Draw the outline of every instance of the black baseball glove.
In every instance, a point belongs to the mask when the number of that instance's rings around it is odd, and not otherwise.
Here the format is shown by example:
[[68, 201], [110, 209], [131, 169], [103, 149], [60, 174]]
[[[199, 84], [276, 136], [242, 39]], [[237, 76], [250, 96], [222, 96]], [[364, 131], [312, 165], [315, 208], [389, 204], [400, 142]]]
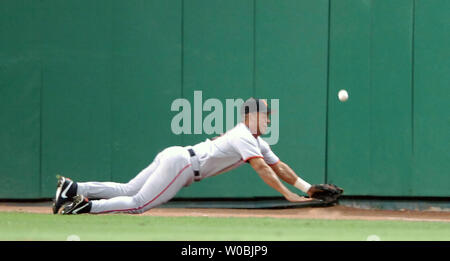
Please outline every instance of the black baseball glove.
[[312, 185], [308, 192], [309, 196], [313, 198], [321, 200], [326, 203], [333, 203], [337, 202], [338, 198], [343, 194], [344, 190], [341, 188], [333, 184], [315, 184], [317, 185]]

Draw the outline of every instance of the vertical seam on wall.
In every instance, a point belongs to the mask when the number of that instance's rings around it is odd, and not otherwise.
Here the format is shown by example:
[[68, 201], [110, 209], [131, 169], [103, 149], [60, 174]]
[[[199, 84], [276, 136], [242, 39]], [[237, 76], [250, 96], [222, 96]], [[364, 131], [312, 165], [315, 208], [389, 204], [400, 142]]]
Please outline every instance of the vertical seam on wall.
[[368, 42], [369, 46], [368, 69], [368, 73], [369, 81], [368, 79], [369, 95], [369, 133], [368, 137], [369, 143], [368, 149], [369, 155], [369, 167], [368, 171], [369, 175], [369, 178], [371, 178], [373, 173], [372, 172], [372, 135], [373, 113], [372, 94], [372, 89], [373, 85], [372, 82], [373, 78], [372, 71], [373, 44], [372, 42], [373, 36], [373, 0], [370, 1], [369, 10], [369, 37]]
[[184, 89], [183, 91], [184, 83], [184, 0], [181, 0], [181, 58], [180, 56], [181, 62], [181, 97], [184, 98]]
[[414, 123], [415, 125], [414, 118], [414, 96], [415, 68], [415, 49], [414, 45], [415, 39], [415, 5], [416, 1], [414, 0], [413, 0], [412, 5], [412, 30], [411, 51], [411, 140], [412, 152], [412, 156], [414, 156], [415, 147], [414, 140]]
[[42, 174], [43, 170], [42, 163], [43, 159], [42, 155], [43, 149], [42, 150], [43, 144], [43, 134], [42, 136], [43, 130], [43, 90], [44, 86], [43, 81], [43, 74], [44, 76], [43, 69], [43, 64], [42, 57], [41, 55], [40, 62], [40, 94], [39, 101], [40, 99], [39, 110], [39, 114], [40, 112], [39, 119], [39, 170], [39, 190], [38, 192], [40, 197], [43, 197], [42, 191], [43, 181], [43, 176]]
[[327, 73], [326, 94], [326, 112], [325, 119], [325, 164], [324, 183], [328, 183], [328, 126], [329, 106], [330, 78], [330, 56], [331, 24], [331, 0], [329, 0], [328, 3], [328, 29], [327, 50]]
[[114, 170], [113, 172], [114, 148], [114, 138], [113, 109], [114, 93], [113, 82], [112, 78], [115, 74], [114, 73], [114, 58], [113, 60], [114, 54], [114, 16], [114, 4], [110, 3], [111, 20], [110, 23], [110, 35], [111, 39], [110, 44], [110, 60], [109, 64], [111, 76], [110, 77], [109, 87], [110, 119], [110, 155], [110, 180], [113, 181], [113, 176]]
[[[180, 85], [181, 91], [181, 98], [184, 98], [184, 0], [181, 0], [181, 29], [180, 27], [181, 34], [180, 38], [181, 44], [181, 55], [180, 59], [181, 67], [180, 65], [181, 73], [180, 71], [181, 75], [180, 80], [181, 81]], [[183, 134], [179, 134], [181, 135], [180, 141], [183, 146], [185, 145], [184, 142], [184, 136]]]
[[252, 92], [252, 96], [255, 97], [256, 95], [256, 0], [253, 0], [253, 67]]
[[406, 194], [413, 195], [413, 188], [411, 180], [413, 176], [414, 170], [413, 166], [414, 162], [414, 153], [415, 149], [414, 142], [414, 84], [415, 58], [414, 60], [415, 54], [414, 48], [415, 36], [415, 0], [412, 0], [412, 5], [411, 16], [412, 14], [411, 29], [411, 149], [410, 168], [409, 172], [410, 178], [406, 188], [407, 189]]
[[[43, 193], [44, 189], [43, 190], [44, 183], [43, 176], [44, 178], [43, 171], [43, 128], [43, 108], [44, 96], [43, 98], [44, 90], [44, 49], [42, 45], [39, 49], [40, 73], [40, 85], [39, 96], [40, 94], [39, 100], [40, 104], [39, 105], [39, 190], [38, 192], [40, 197], [44, 197]], [[38, 44], [42, 44], [43, 35], [41, 29], [36, 35], [38, 35]], [[38, 18], [43, 8], [42, 4], [38, 6], [40, 7], [36, 10], [37, 14], [33, 12]], [[38, 28], [43, 24], [39, 23]]]

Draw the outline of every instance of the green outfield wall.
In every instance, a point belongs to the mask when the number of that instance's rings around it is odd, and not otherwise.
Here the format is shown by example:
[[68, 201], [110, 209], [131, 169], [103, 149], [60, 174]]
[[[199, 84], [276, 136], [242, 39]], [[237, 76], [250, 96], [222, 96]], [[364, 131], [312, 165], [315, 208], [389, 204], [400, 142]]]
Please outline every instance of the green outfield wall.
[[[255, 96], [268, 99], [279, 99], [279, 140], [271, 149], [309, 183], [332, 182], [344, 187], [347, 195], [450, 197], [450, 0], [199, 0], [65, 1], [3, 0], [0, 6], [0, 198], [48, 198], [53, 196], [57, 173], [81, 181], [109, 181], [126, 182], [146, 167], [161, 149], [174, 145], [191, 145], [215, 136], [206, 134], [173, 134], [170, 123], [178, 111], [171, 111], [171, 103], [179, 97], [194, 103], [194, 91], [202, 91], [202, 101], [215, 97], [226, 105], [226, 100]], [[177, 197], [194, 198], [279, 196], [247, 164], [237, 170], [193, 184], [180, 192]], [[349, 92], [349, 100], [343, 104], [336, 95], [342, 88]]]

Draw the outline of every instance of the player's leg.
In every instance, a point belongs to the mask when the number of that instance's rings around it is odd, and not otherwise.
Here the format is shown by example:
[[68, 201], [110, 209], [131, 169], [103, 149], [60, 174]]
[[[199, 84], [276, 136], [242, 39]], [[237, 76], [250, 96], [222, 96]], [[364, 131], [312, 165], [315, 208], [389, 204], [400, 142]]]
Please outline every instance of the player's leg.
[[120, 196], [132, 196], [138, 193], [138, 192], [157, 167], [158, 167], [159, 163], [159, 157], [157, 156], [151, 164], [140, 172], [138, 175], [127, 183], [105, 182], [77, 182], [77, 194], [82, 195], [89, 198], [96, 199], [107, 199]]
[[56, 194], [52, 208], [54, 214], [57, 214], [60, 208], [66, 203], [75, 201], [75, 196], [80, 195], [87, 198], [96, 199], [106, 199], [121, 196], [131, 196], [137, 194], [146, 181], [158, 166], [159, 162], [159, 157], [157, 156], [153, 162], [148, 167], [143, 170], [134, 178], [129, 182], [125, 184], [112, 182], [80, 182], [78, 183], [64, 177], [58, 177], [58, 181]]
[[189, 155], [185, 149], [181, 149], [174, 148], [166, 153], [162, 158], [158, 166], [147, 180], [138, 193], [133, 196], [125, 196], [117, 197], [105, 200], [95, 200], [91, 201], [90, 213], [108, 213], [117, 212], [140, 213], [166, 202], [173, 198], [181, 188], [193, 181], [193, 174], [189, 160]]

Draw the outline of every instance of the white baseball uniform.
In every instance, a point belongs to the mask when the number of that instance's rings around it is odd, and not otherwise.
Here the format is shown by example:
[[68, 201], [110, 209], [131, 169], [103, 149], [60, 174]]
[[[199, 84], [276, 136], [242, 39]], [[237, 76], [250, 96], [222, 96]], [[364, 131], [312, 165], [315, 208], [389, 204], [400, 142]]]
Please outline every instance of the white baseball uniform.
[[[240, 123], [221, 136], [211, 140], [207, 140], [196, 145], [186, 147], [174, 146], [166, 149], [159, 153], [151, 164], [139, 173], [136, 177], [126, 184], [110, 182], [94, 182], [78, 183], [77, 193], [92, 199], [101, 199], [92, 201], [91, 213], [107, 213], [118, 212], [141, 213], [166, 202], [173, 198], [181, 188], [201, 179], [220, 174], [235, 168], [252, 158], [259, 157], [264, 159], [267, 164], [274, 165], [278, 163], [279, 159], [271, 150], [269, 145], [260, 137], [255, 138], [244, 123]], [[189, 147], [196, 153], [195, 157], [191, 157], [188, 151]], [[198, 170], [200, 174], [199, 178], [194, 176], [194, 170]]]

